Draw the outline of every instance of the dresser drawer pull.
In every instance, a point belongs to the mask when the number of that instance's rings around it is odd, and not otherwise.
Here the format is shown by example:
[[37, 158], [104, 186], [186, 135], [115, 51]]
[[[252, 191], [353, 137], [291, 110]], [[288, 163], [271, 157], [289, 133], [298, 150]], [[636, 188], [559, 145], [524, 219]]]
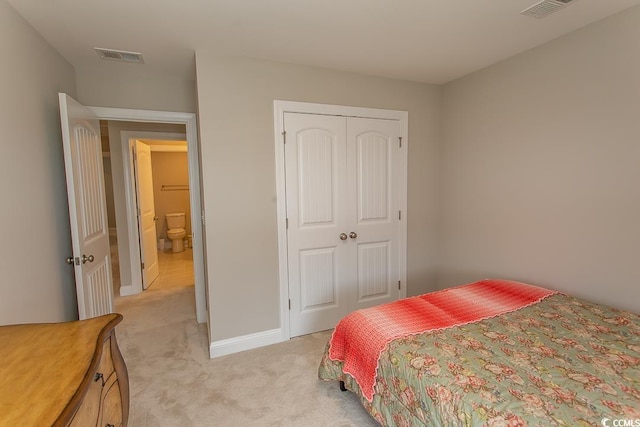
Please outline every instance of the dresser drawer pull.
[[104, 381], [103, 374], [99, 372], [97, 373], [96, 373], [94, 377], [94, 381], [97, 382], [98, 380], [102, 380], [102, 383], [103, 387], [105, 383]]
[[108, 424], [104, 427], [116, 427], [112, 424]]

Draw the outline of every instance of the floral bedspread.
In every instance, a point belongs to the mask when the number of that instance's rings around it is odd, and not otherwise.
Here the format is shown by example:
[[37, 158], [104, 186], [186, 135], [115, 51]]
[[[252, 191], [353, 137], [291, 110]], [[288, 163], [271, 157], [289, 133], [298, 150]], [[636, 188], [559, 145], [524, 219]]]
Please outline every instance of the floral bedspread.
[[[623, 425], [640, 425], [640, 316], [580, 300], [558, 293], [532, 306], [493, 318], [470, 324], [398, 339], [390, 343], [380, 357], [373, 400], [362, 399], [363, 406], [384, 426], [601, 426], [604, 420], [638, 420], [637, 424], [618, 424]], [[319, 370], [319, 378], [326, 380], [343, 380], [348, 388], [362, 396], [357, 383], [349, 375], [343, 374], [341, 363], [330, 360], [325, 351]]]

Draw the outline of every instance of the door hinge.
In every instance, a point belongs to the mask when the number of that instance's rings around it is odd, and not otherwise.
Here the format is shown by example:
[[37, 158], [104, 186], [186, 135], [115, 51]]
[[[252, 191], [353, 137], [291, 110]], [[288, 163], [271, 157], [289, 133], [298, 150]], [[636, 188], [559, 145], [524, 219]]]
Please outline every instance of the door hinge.
[[401, 290], [401, 281], [398, 281], [398, 289]]
[[288, 300], [289, 310], [291, 310], [291, 300], [290, 299]]
[[399, 147], [402, 148], [402, 137], [397, 138], [399, 139]]
[[137, 215], [140, 216], [141, 214], [141, 209], [137, 208]]
[[78, 257], [67, 257], [66, 259], [66, 263], [72, 265], [80, 265], [80, 258]]
[[283, 143], [286, 144], [286, 131], [283, 131], [282, 133], [283, 139]]
[[401, 216], [401, 210], [399, 210], [399, 212], [398, 219], [401, 220], [402, 219]]
[[145, 267], [145, 263], [141, 263], [141, 268], [143, 271]]
[[285, 220], [286, 226], [287, 231], [289, 226], [288, 218], [286, 218]]

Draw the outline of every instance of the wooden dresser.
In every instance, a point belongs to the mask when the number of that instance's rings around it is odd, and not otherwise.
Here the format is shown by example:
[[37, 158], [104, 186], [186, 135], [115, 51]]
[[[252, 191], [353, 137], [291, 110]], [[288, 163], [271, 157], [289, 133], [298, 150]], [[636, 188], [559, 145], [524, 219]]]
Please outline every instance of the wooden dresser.
[[97, 318], [67, 323], [0, 326], [0, 426], [70, 426], [77, 427], [96, 426], [101, 427], [112, 426], [127, 426], [129, 407], [128, 375], [125, 363], [117, 344], [114, 327], [122, 320], [121, 314], [109, 314]]

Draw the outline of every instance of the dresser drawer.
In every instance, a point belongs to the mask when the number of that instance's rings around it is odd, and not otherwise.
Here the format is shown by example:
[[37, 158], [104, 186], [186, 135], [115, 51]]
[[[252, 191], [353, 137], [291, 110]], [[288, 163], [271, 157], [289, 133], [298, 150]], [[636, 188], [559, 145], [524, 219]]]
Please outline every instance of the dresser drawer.
[[102, 409], [101, 420], [98, 424], [99, 427], [108, 427], [106, 426], [118, 427], [122, 427], [122, 414], [123, 416], [121, 394], [119, 384], [117, 380], [109, 383], [105, 386], [103, 394]]
[[71, 427], [83, 427], [95, 425], [100, 416], [101, 404], [105, 392], [104, 387], [107, 382], [112, 382], [111, 378], [115, 379], [115, 372], [111, 352], [111, 341], [110, 337], [104, 341], [101, 358], [95, 371], [90, 373], [91, 381], [88, 390], [70, 424]]
[[96, 371], [96, 376], [102, 376], [102, 384], [104, 385], [110, 376], [115, 372], [111, 351], [111, 339], [109, 336], [104, 342], [101, 360]]
[[84, 398], [81, 404], [73, 418], [69, 426], [74, 427], [83, 427], [95, 425], [95, 424], [100, 412], [100, 406], [103, 386], [101, 381], [92, 381]]

